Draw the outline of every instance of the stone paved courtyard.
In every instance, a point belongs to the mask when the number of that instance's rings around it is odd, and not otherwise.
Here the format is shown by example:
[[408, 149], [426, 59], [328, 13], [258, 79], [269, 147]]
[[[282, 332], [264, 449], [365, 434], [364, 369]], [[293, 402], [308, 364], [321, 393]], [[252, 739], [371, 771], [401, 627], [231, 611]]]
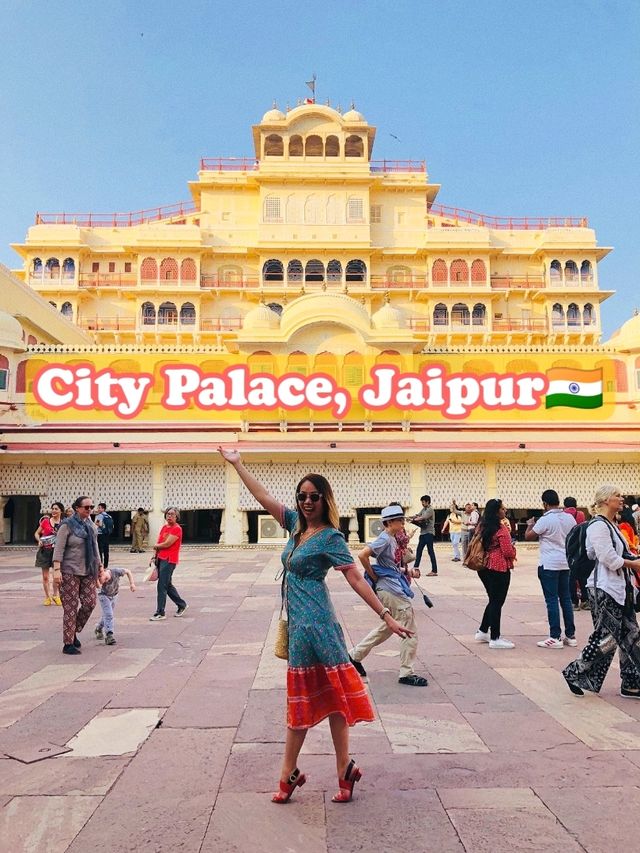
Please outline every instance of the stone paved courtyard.
[[[419, 671], [430, 679], [426, 690], [397, 684], [398, 641], [394, 638], [368, 657], [369, 686], [379, 720], [353, 729], [352, 751], [364, 773], [351, 805], [330, 803], [337, 786], [328, 724], [310, 731], [299, 763], [309, 779], [287, 807], [272, 806], [284, 737], [285, 665], [272, 654], [279, 586], [274, 579], [280, 555], [271, 550], [184, 549], [175, 584], [191, 605], [185, 617], [152, 624], [156, 585], [142, 583], [145, 557], [115, 550], [110, 563], [134, 569], [139, 589], [133, 595], [124, 582], [118, 601], [116, 645], [109, 648], [92, 638], [97, 612], [83, 633], [82, 655], [72, 658], [61, 655], [61, 608], [43, 607], [40, 581], [31, 550], [3, 550], [0, 560], [0, 848], [8, 853], [91, 853], [133, 851], [251, 851], [309, 853], [395, 850], [473, 853], [525, 851], [610, 851], [621, 839], [636, 839], [640, 797], [640, 703], [619, 697], [617, 670], [610, 673], [601, 696], [572, 697], [559, 674], [576, 650], [539, 650], [535, 641], [547, 636], [544, 606], [535, 571], [537, 550], [522, 548], [503, 619], [503, 634], [517, 643], [513, 651], [493, 651], [472, 641], [486, 599], [476, 575], [451, 562], [448, 546], [438, 546], [442, 576], [423, 581], [437, 605], [430, 611], [418, 603]], [[375, 618], [336, 572], [328, 580], [348, 638], [357, 640], [375, 624]], [[579, 641], [589, 634], [590, 613], [576, 613]]]

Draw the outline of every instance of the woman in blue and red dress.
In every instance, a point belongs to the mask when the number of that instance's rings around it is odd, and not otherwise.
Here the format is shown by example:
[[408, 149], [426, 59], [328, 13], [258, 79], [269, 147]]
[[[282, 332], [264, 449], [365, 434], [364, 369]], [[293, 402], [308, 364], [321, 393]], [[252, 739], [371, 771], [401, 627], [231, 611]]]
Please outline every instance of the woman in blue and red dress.
[[295, 491], [296, 509], [288, 509], [272, 496], [244, 466], [239, 451], [219, 448], [219, 453], [232, 465], [253, 496], [291, 534], [281, 558], [286, 571], [285, 602], [288, 617], [289, 651], [287, 678], [287, 734], [279, 791], [272, 797], [275, 803], [287, 803], [296, 787], [304, 784], [306, 779], [296, 765], [308, 729], [328, 717], [336, 756], [339, 790], [333, 802], [347, 802], [351, 799], [354, 785], [361, 777], [361, 771], [349, 757], [349, 727], [358, 722], [373, 721], [374, 714], [366, 689], [349, 659], [342, 631], [324, 581], [330, 567], [341, 571], [352, 588], [386, 623], [390, 630], [402, 637], [410, 633], [394, 619], [373, 592], [354, 563], [339, 526], [339, 515], [331, 487], [325, 478], [318, 474], [308, 474], [298, 484]]

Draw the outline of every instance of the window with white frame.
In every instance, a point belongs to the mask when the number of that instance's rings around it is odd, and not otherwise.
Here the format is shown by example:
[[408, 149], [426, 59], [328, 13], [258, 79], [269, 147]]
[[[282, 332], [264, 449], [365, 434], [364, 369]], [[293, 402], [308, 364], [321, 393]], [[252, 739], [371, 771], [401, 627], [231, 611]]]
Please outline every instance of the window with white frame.
[[380, 224], [382, 216], [382, 205], [378, 204], [370, 205], [370, 220], [371, 224]]
[[275, 196], [266, 196], [264, 203], [264, 222], [281, 222], [281, 207], [280, 198]]
[[363, 198], [352, 197], [348, 199], [347, 208], [347, 223], [353, 223], [357, 222], [359, 223], [364, 221], [364, 213]]

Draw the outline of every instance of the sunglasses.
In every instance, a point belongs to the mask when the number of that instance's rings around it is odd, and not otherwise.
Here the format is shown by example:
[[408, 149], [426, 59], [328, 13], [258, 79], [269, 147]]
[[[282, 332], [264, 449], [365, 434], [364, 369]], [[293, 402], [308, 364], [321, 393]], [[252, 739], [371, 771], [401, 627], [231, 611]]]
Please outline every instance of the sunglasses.
[[81, 505], [79, 508], [92, 510], [96, 507], [93, 505]]
[[304, 503], [309, 498], [313, 503], [317, 503], [322, 496], [322, 494], [318, 492], [311, 492], [309, 493], [299, 492], [296, 496], [297, 501], [300, 503]]

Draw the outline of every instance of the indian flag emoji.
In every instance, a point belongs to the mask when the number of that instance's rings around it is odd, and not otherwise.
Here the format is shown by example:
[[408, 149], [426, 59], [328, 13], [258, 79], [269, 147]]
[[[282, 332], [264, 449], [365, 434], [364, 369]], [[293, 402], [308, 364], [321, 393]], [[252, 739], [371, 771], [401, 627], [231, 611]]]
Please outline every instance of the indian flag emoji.
[[602, 369], [584, 370], [569, 368], [551, 368], [546, 373], [549, 383], [546, 395], [546, 409], [560, 406], [585, 409], [599, 408], [603, 406]]

